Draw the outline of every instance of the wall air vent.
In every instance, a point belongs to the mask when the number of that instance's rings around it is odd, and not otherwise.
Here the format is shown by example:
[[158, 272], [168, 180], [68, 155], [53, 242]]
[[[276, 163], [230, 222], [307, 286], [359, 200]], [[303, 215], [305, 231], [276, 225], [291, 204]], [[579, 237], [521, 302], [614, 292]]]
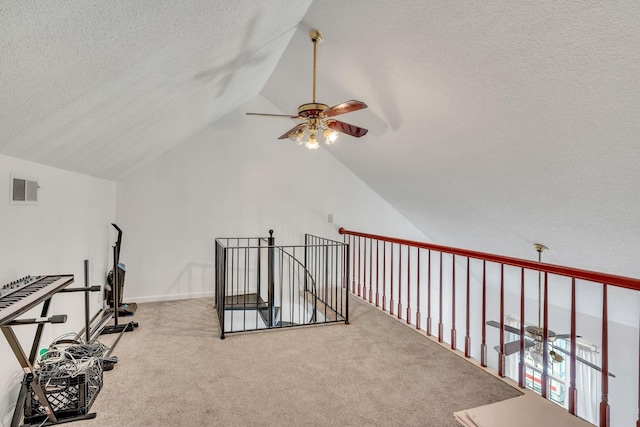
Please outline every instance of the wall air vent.
[[34, 205], [38, 203], [38, 192], [39, 186], [36, 178], [21, 176], [12, 174], [10, 177], [11, 181], [11, 185], [10, 204], [19, 205]]

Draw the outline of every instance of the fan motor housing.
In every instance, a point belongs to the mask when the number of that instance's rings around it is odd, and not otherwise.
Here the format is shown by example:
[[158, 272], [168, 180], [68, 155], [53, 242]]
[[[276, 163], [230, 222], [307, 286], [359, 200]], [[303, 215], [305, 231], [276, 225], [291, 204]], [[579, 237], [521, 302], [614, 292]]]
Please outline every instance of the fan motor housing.
[[329, 106], [325, 104], [319, 103], [307, 103], [309, 104], [304, 104], [298, 107], [298, 115], [302, 117], [309, 118], [315, 118], [319, 117], [321, 113], [329, 108]]
[[[543, 342], [543, 328], [534, 326], [527, 326], [525, 329], [525, 335], [533, 339], [538, 342]], [[556, 338], [556, 333], [550, 330], [547, 330], [547, 338], [549, 343], [554, 342]]]

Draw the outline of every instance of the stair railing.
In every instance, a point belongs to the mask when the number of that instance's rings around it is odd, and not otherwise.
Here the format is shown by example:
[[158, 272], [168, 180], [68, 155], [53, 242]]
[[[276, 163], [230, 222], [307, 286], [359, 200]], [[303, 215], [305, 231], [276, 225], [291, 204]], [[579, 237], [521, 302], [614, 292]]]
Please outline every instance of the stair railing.
[[[452, 350], [462, 350], [466, 358], [479, 359], [481, 367], [488, 367], [487, 315], [499, 312], [499, 343], [496, 347], [498, 376], [505, 377], [505, 326], [506, 304], [519, 310], [519, 319], [525, 319], [525, 307], [532, 304], [524, 286], [539, 274], [544, 291], [542, 301], [536, 301], [544, 314], [541, 325], [543, 346], [542, 360], [541, 396], [547, 399], [548, 391], [549, 338], [553, 332], [549, 329], [550, 291], [570, 287], [569, 307], [570, 317], [569, 382], [568, 412], [576, 416], [576, 371], [577, 313], [576, 294], [581, 288], [599, 286], [601, 296], [601, 355], [600, 380], [601, 392], [599, 426], [609, 427], [611, 418], [609, 400], [609, 336], [608, 291], [611, 287], [640, 292], [640, 279], [626, 277], [463, 249], [342, 229], [338, 230], [349, 246], [351, 273], [346, 275], [350, 291], [357, 296], [435, 338], [441, 343], [448, 342]], [[525, 322], [520, 322], [519, 338], [518, 385], [525, 388]], [[459, 322], [463, 322], [464, 337], [461, 347], [457, 336]], [[496, 289], [499, 294], [498, 302], [488, 299], [488, 292]], [[451, 334], [445, 339], [444, 328], [447, 323]], [[518, 296], [508, 299], [504, 292]], [[640, 407], [640, 389], [636, 388], [639, 398], [637, 407]], [[640, 387], [640, 378], [636, 378], [636, 385]], [[432, 326], [437, 320], [437, 332]], [[477, 347], [472, 346], [473, 341], [478, 343]], [[479, 337], [473, 332], [479, 330]], [[640, 427], [640, 417], [636, 423]]]
[[[266, 237], [235, 237], [233, 238], [219, 238], [215, 240], [215, 306], [220, 328], [220, 335], [221, 339], [225, 338], [227, 316], [225, 315], [229, 309], [236, 309], [240, 304], [244, 310], [254, 310], [256, 315], [255, 321], [257, 324], [259, 310], [263, 310], [267, 306], [260, 303], [259, 297], [265, 292], [265, 285], [266, 279], [264, 275], [267, 270], [264, 266], [266, 259], [266, 251], [270, 240]], [[240, 294], [240, 284], [244, 285], [242, 290], [245, 297], [241, 299], [236, 296]], [[253, 300], [246, 295], [255, 295], [255, 299]], [[233, 321], [233, 316], [228, 320]]]
[[343, 277], [345, 254], [348, 250], [344, 243], [326, 240], [310, 240], [304, 245], [276, 245], [272, 234], [266, 238], [216, 238], [216, 308], [220, 326], [220, 337], [224, 338], [225, 334], [252, 330], [299, 326], [311, 324], [348, 321], [348, 295]]
[[330, 316], [338, 318], [343, 318], [348, 325], [348, 293], [342, 292], [346, 287], [350, 265], [348, 261], [349, 253], [348, 246], [341, 242], [305, 233], [305, 242], [304, 263], [309, 272], [311, 277], [316, 277], [314, 292], [315, 304], [321, 306], [324, 317]]
[[[277, 250], [278, 258], [278, 263], [274, 265], [274, 270], [278, 269], [277, 277], [283, 277], [284, 273], [285, 265], [292, 265], [297, 275], [303, 274], [304, 289], [302, 294], [310, 296], [313, 300], [312, 307], [312, 312], [308, 323], [315, 323], [317, 306], [317, 292], [314, 278], [305, 266], [305, 264], [298, 260], [295, 255], [290, 253], [282, 247], [278, 247], [273, 250]], [[284, 286], [280, 286], [279, 289], [284, 289]], [[298, 284], [301, 280], [297, 280]], [[292, 303], [289, 307], [293, 307]], [[276, 259], [274, 255], [274, 260]]]

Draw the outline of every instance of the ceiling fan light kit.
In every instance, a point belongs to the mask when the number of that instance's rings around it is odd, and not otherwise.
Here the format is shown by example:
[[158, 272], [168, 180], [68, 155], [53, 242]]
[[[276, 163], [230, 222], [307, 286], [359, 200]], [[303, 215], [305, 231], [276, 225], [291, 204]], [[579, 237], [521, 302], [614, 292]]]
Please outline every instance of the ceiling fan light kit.
[[366, 104], [360, 101], [352, 100], [330, 107], [326, 104], [316, 102], [316, 69], [317, 45], [323, 38], [320, 32], [314, 29], [310, 33], [310, 38], [314, 46], [313, 55], [313, 93], [312, 102], [300, 105], [296, 116], [275, 114], [251, 113], [245, 113], [249, 115], [290, 118], [303, 121], [277, 139], [289, 139], [300, 145], [304, 145], [309, 149], [314, 150], [319, 147], [319, 135], [323, 138], [325, 144], [330, 145], [336, 142], [340, 133], [356, 137], [364, 136], [369, 130], [333, 119], [335, 116], [366, 108]]

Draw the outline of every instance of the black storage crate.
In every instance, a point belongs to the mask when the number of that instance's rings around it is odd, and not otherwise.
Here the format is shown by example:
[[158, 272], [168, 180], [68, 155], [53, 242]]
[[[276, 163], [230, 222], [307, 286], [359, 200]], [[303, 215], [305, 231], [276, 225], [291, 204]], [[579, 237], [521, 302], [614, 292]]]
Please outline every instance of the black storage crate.
[[[41, 385], [51, 408], [57, 417], [61, 418], [87, 414], [90, 408], [102, 387], [103, 381], [102, 362], [97, 362], [93, 368], [77, 374], [52, 378], [41, 377], [37, 379]], [[42, 421], [46, 416], [44, 408], [39, 401], [30, 383], [27, 388], [28, 393], [25, 405], [25, 424]]]

